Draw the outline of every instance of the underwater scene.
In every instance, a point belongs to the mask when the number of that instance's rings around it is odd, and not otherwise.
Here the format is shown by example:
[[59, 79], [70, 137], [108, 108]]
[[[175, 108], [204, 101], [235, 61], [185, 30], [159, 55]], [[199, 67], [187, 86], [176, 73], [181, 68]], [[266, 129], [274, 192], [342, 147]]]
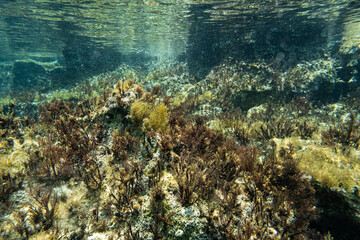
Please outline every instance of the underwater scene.
[[83, 0], [2, 0], [0, 7], [0, 239], [135, 240], [219, 240], [294, 239], [353, 240], [360, 239], [360, 2], [355, 0]]

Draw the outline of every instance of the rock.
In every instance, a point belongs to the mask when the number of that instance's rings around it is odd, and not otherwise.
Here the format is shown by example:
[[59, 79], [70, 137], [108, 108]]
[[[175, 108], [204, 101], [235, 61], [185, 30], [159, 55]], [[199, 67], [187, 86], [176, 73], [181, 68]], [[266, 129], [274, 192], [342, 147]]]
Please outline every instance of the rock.
[[47, 75], [45, 68], [39, 64], [36, 63], [31, 61], [16, 61], [13, 65], [13, 70], [12, 75], [13, 73], [12, 89], [15, 91], [21, 91], [38, 88], [40, 86], [44, 87], [44, 82], [46, 81]]

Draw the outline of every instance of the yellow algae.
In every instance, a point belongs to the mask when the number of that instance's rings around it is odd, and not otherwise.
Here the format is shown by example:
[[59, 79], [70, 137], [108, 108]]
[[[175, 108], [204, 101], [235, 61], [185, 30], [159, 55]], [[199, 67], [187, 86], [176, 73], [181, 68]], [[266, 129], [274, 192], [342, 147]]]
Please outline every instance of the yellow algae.
[[215, 99], [215, 97], [211, 91], [205, 91], [203, 94], [198, 96], [198, 101], [201, 102], [209, 101]]
[[151, 104], [143, 101], [141, 100], [137, 100], [133, 103], [132, 103], [130, 111], [130, 116], [135, 122], [139, 123], [143, 121], [145, 117], [146, 117], [149, 115], [151, 108]]
[[360, 174], [360, 169], [356, 167], [359, 161], [356, 149], [351, 150], [351, 154], [345, 154], [339, 151], [335, 151], [332, 147], [319, 145], [314, 141], [310, 141], [302, 140], [298, 137], [291, 137], [293, 138], [281, 139], [275, 139], [278, 149], [291, 145], [295, 150], [294, 157], [299, 160], [299, 168], [306, 174], [311, 176], [314, 180], [319, 182], [322, 185], [330, 188], [337, 189], [340, 187], [349, 190], [358, 185], [358, 181]]
[[141, 100], [136, 100], [131, 106], [130, 112], [130, 116], [135, 122], [139, 124], [139, 123], [143, 122], [143, 130], [149, 131], [152, 130], [157, 131], [166, 130], [166, 129], [168, 122], [168, 117], [167, 108], [165, 104], [161, 103], [153, 105], [147, 102], [145, 102]]
[[166, 130], [166, 129], [168, 122], [168, 117], [167, 108], [164, 103], [160, 103], [160, 104], [153, 106], [148, 118], [144, 120], [144, 129], [158, 131]]
[[25, 163], [29, 160], [29, 156], [27, 152], [22, 148], [24, 144], [20, 144], [17, 140], [14, 140], [14, 145], [5, 152], [0, 153], [0, 171], [5, 171], [11, 173], [15, 173], [20, 172], [24, 170]]

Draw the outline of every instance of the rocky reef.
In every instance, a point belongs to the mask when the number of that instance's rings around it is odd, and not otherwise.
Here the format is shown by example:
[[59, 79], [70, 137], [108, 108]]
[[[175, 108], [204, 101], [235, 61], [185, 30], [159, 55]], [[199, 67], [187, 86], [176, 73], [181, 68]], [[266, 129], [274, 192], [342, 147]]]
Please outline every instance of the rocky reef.
[[[316, 100], [307, 97], [301, 90], [317, 84], [318, 78], [332, 79], [332, 71], [327, 71], [324, 64], [299, 65], [279, 77], [270, 66], [228, 62], [215, 68], [201, 81], [194, 81], [186, 71], [186, 65], [177, 65], [145, 75], [124, 66], [114, 71], [96, 76], [70, 92], [54, 93], [37, 99], [38, 110], [26, 117], [21, 102], [4, 104], [0, 118], [1, 136], [1, 239], [47, 239], [54, 238], [87, 239], [331, 239], [332, 235], [341, 239], [344, 233], [331, 224], [340, 215], [331, 203], [335, 199], [344, 213], [342, 217], [350, 236], [355, 236], [358, 223], [358, 208], [360, 122], [359, 118], [358, 91], [351, 91], [337, 103], [318, 104]], [[263, 92], [284, 92], [288, 87], [294, 94], [287, 97], [269, 97], [267, 102], [251, 95]], [[304, 74], [292, 78], [304, 66], [309, 66]], [[242, 102], [253, 101], [240, 109]], [[59, 98], [48, 101], [55, 96]]]

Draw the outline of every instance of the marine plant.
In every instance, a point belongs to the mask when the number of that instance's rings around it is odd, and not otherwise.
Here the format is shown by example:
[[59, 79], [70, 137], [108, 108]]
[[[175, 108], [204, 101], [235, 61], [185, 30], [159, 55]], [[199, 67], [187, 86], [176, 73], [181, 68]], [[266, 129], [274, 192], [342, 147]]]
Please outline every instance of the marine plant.
[[137, 139], [131, 136], [132, 135], [128, 132], [122, 133], [116, 129], [112, 132], [112, 145], [110, 149], [114, 156], [114, 160], [116, 161], [120, 161], [128, 159], [129, 155], [135, 151], [136, 151], [137, 147]]
[[[141, 239], [151, 238], [156, 239], [174, 238], [170, 235], [183, 221], [182, 210], [201, 211], [195, 218], [201, 223], [198, 227], [210, 239], [265, 239], [310, 238], [309, 222], [316, 216], [314, 193], [309, 181], [298, 167], [298, 160], [294, 157], [295, 149], [291, 146], [277, 148], [270, 139], [290, 137], [298, 128], [308, 129], [307, 122], [300, 127], [282, 119], [273, 124], [263, 119], [257, 138], [262, 140], [261, 145], [255, 140], [246, 116], [242, 114], [235, 122], [227, 121], [230, 131], [214, 130], [207, 126], [207, 118], [191, 115], [191, 101], [181, 106], [172, 106], [169, 99], [162, 96], [159, 88], [153, 88], [151, 93], [145, 92], [141, 86], [121, 80], [112, 90], [99, 97], [73, 102], [55, 100], [39, 107], [40, 119], [39, 128], [34, 128], [32, 136], [44, 136], [26, 146], [29, 157], [25, 167], [26, 175], [43, 188], [40, 193], [31, 192], [31, 202], [38, 200], [44, 204], [32, 204], [34, 219], [40, 219], [41, 227], [35, 231], [27, 227], [25, 219], [28, 215], [20, 211], [13, 213], [17, 220], [13, 231], [17, 231], [19, 236], [26, 238], [35, 233], [52, 229], [56, 230], [56, 206], [60, 205], [68, 211], [67, 220], [77, 226], [60, 231], [69, 238], [85, 238], [94, 233], [109, 234], [114, 238]], [[84, 198], [71, 201], [64, 197], [62, 202], [55, 201], [55, 191], [66, 186], [67, 191], [83, 191]], [[21, 186], [15, 184], [13, 190], [5, 190], [4, 195], [20, 193]], [[300, 130], [305, 137], [311, 135], [309, 130]], [[48, 192], [50, 186], [56, 186], [56, 190]], [[274, 115], [269, 114], [268, 119], [273, 119]], [[20, 207], [15, 202], [13, 207]], [[87, 212], [87, 205], [92, 207]]]
[[30, 207], [31, 218], [34, 223], [34, 224], [41, 223], [42, 227], [42, 229], [46, 231], [47, 230], [52, 227], [54, 223], [55, 213], [57, 207], [58, 199], [56, 195], [53, 195], [52, 190], [45, 191], [38, 189], [31, 191], [30, 194], [31, 198], [34, 200], [34, 204]]
[[295, 131], [295, 127], [292, 123], [285, 119], [281, 118], [279, 119], [278, 119], [274, 122], [267, 122], [267, 123], [260, 126], [260, 129], [256, 130], [255, 130], [257, 134], [259, 139], [266, 140], [270, 140], [274, 138], [274, 137], [279, 138], [281, 138], [290, 137], [293, 132]]
[[129, 220], [126, 224], [126, 227], [125, 238], [131, 240], [142, 240], [145, 238], [141, 237], [140, 232], [142, 232], [138, 229], [139, 230], [133, 230], [133, 227], [130, 221]]
[[296, 131], [297, 135], [299, 135], [301, 139], [311, 139], [314, 132], [316, 132], [317, 129], [318, 128], [311, 125], [309, 125], [305, 120], [301, 123], [302, 122], [297, 122], [296, 125]]
[[154, 105], [151, 110], [148, 117], [144, 119], [144, 124], [143, 129], [147, 130], [151, 130], [157, 132], [166, 130], [168, 122], [168, 117], [167, 108], [164, 103], [160, 103], [155, 105]]
[[299, 116], [304, 116], [308, 115], [313, 107], [312, 105], [313, 105], [308, 96], [295, 96], [297, 97], [293, 98], [289, 104], [286, 104], [286, 109], [288, 109], [288, 111], [294, 112]]
[[97, 189], [101, 188], [101, 184], [103, 178], [99, 166], [99, 162], [93, 151], [101, 140], [101, 125], [92, 121], [89, 113], [82, 109], [86, 103], [78, 103], [75, 107], [73, 102], [58, 101], [54, 100], [49, 105], [40, 105], [39, 109], [40, 115], [40, 120], [44, 125], [49, 137], [45, 140], [39, 139], [40, 153], [33, 156], [38, 158], [40, 163], [39, 169], [49, 177], [56, 179], [66, 177], [73, 177], [82, 180], [91, 189]]
[[25, 117], [22, 119], [16, 115], [18, 115], [16, 108], [15, 102], [11, 101], [8, 106], [2, 106], [0, 110], [0, 140], [5, 139], [5, 137], [7, 142], [11, 142], [11, 137], [15, 138], [22, 139], [23, 135], [21, 129], [24, 127], [29, 125], [31, 121], [29, 117]]
[[250, 134], [251, 136], [249, 129], [244, 127], [241, 128], [237, 127], [236, 129], [235, 127], [233, 133], [239, 143], [239, 144], [247, 146], [250, 142]]
[[138, 99], [131, 105], [130, 114], [132, 120], [133, 118], [133, 121], [139, 124], [141, 124], [144, 119], [149, 116], [151, 108], [151, 104], [142, 100]]
[[356, 150], [359, 146], [360, 142], [360, 123], [356, 120], [355, 115], [353, 111], [350, 111], [350, 113], [348, 119], [343, 123], [339, 123], [339, 122], [334, 126], [329, 126], [328, 130], [322, 132], [322, 142], [327, 145], [335, 146], [335, 147], [340, 144], [343, 147], [348, 147], [350, 146], [355, 148]]
[[172, 216], [176, 213], [175, 212], [169, 211], [168, 212], [165, 199], [165, 195], [164, 191], [159, 183], [158, 183], [151, 189], [150, 196], [150, 202], [151, 216], [153, 220], [153, 221], [149, 226], [149, 230], [152, 234], [154, 239], [160, 240], [167, 236], [167, 231], [168, 225], [170, 225], [172, 221], [171, 220]]
[[51, 190], [37, 188], [31, 189], [25, 192], [17, 193], [18, 200], [20, 204], [17, 209], [12, 209], [12, 212], [7, 220], [11, 227], [11, 231], [5, 234], [14, 237], [13, 234], [14, 232], [17, 237], [24, 239], [29, 239], [30, 236], [35, 234], [41, 231], [46, 231], [54, 227], [56, 219], [56, 211], [58, 202], [58, 198], [53, 194]]
[[201, 196], [199, 194], [202, 190], [201, 188], [209, 186], [207, 185], [209, 180], [208, 177], [211, 177], [209, 170], [206, 167], [206, 165], [203, 160], [198, 157], [184, 151], [183, 151], [178, 159], [171, 163], [172, 168], [175, 174], [175, 179], [178, 185], [179, 200], [183, 206], [187, 207], [198, 201]]
[[38, 177], [42, 177], [42, 176], [55, 179], [57, 178], [70, 177], [73, 175], [72, 166], [68, 164], [65, 160], [66, 152], [66, 148], [60, 144], [56, 145], [51, 141], [56, 141], [52, 132], [49, 136], [47, 140], [39, 139], [39, 144], [41, 147], [40, 151], [33, 152], [29, 151], [30, 159], [29, 163], [25, 164], [28, 168], [33, 170], [32, 173]]
[[23, 181], [24, 179], [24, 175], [23, 173], [13, 174], [3, 171], [0, 175], [0, 202], [4, 202], [9, 199], [9, 198], [12, 193], [17, 191], [22, 188]]
[[[287, 161], [281, 161], [274, 157], [268, 157], [273, 160], [262, 163], [256, 162], [257, 150], [251, 147], [236, 147], [236, 142], [225, 141], [221, 134], [216, 133], [204, 126], [201, 119], [197, 119], [195, 124], [190, 127], [186, 125], [182, 127], [176, 126], [177, 121], [173, 118], [170, 122], [174, 135], [177, 130], [181, 141], [173, 141], [167, 144], [163, 143], [166, 148], [170, 148], [180, 157], [172, 157], [172, 161], [171, 165], [179, 188], [179, 200], [185, 206], [191, 205], [201, 200], [210, 200], [209, 196], [217, 196], [223, 214], [216, 223], [212, 219], [211, 215], [215, 214], [210, 211], [207, 218], [210, 225], [217, 225], [225, 238], [233, 229], [234, 225], [228, 225], [234, 223], [233, 214], [237, 211], [232, 211], [231, 205], [235, 205], [233, 196], [241, 194], [236, 189], [241, 188], [235, 181], [245, 175], [253, 181], [246, 181], [245, 187], [242, 191], [248, 192], [249, 196], [253, 196], [252, 201], [256, 201], [263, 202], [269, 196], [263, 195], [266, 191], [278, 192], [289, 184], [293, 185], [295, 181], [300, 180], [301, 174], [298, 170], [290, 174], [290, 168], [282, 168], [281, 165]], [[274, 179], [279, 175], [290, 175], [296, 175], [296, 180], [284, 179], [286, 180]], [[282, 174], [276, 169], [283, 169], [288, 172]], [[310, 184], [303, 181], [305, 188], [310, 188]], [[258, 191], [262, 192], [261, 198], [257, 199]], [[218, 208], [214, 207], [213, 211], [219, 212]], [[264, 206], [260, 205], [259, 214]], [[287, 211], [294, 211], [291, 206]], [[254, 181], [256, 188], [251, 187]], [[308, 204], [314, 204], [310, 199]], [[303, 186], [297, 185], [300, 189]], [[228, 195], [234, 192], [234, 195]], [[283, 199], [279, 200], [279, 204]]]
[[[237, 239], [248, 239], [252, 238], [259, 239], [265, 238], [276, 239], [305, 236], [309, 234], [305, 231], [310, 222], [316, 215], [314, 208], [314, 191], [308, 180], [302, 178], [302, 174], [297, 167], [295, 159], [292, 158], [292, 150], [290, 148], [281, 150], [282, 154], [278, 157], [273, 153], [270, 153], [266, 160], [262, 162], [254, 161], [254, 166], [246, 171], [239, 171], [237, 178], [231, 179], [223, 178], [222, 182], [217, 185], [213, 195], [217, 201], [205, 208], [200, 206], [201, 216], [207, 220], [209, 234], [212, 238]], [[238, 179], [242, 179], [245, 184], [240, 184]], [[251, 210], [244, 210], [250, 208]]]
[[1, 109], [0, 116], [0, 130], [1, 128], [0, 137], [1, 137], [5, 136], [11, 129], [11, 125], [12, 125], [14, 121], [15, 115], [14, 109], [15, 105], [13, 102], [11, 102], [6, 112], [4, 108]]
[[154, 86], [151, 94], [144, 94], [142, 98], [136, 100], [131, 104], [130, 113], [131, 118], [137, 125], [142, 126], [142, 129], [146, 132], [152, 131], [157, 132], [166, 130], [168, 122], [168, 112], [167, 114], [168, 109], [164, 102], [155, 103], [156, 97], [159, 91], [159, 87]]

